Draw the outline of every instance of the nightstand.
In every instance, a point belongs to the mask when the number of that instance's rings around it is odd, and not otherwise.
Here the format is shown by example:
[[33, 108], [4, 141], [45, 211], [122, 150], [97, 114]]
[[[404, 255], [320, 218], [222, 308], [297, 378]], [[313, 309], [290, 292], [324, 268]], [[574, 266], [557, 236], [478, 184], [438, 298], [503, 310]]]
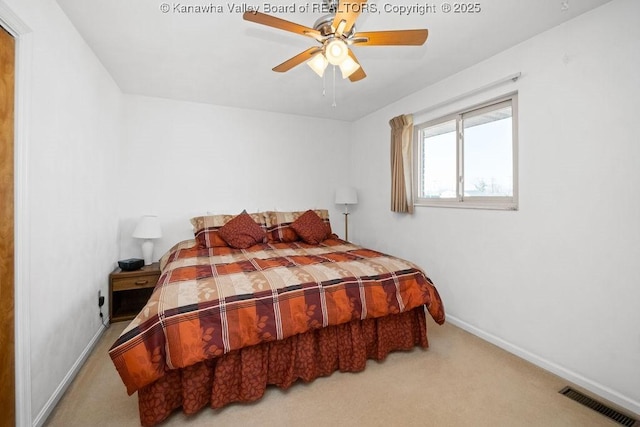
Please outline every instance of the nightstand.
[[109, 314], [110, 322], [115, 322], [133, 319], [145, 305], [152, 293], [154, 288], [158, 281], [161, 273], [159, 263], [158, 262], [145, 266], [138, 270], [132, 271], [122, 271], [119, 267], [109, 275], [109, 292], [110, 296], [109, 309]]

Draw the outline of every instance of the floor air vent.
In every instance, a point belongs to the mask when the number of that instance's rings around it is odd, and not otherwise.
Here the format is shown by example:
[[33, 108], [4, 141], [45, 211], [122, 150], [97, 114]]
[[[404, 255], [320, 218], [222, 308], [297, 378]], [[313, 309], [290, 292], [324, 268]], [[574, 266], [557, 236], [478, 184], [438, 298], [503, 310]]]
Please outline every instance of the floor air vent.
[[630, 427], [637, 426], [636, 420], [617, 411], [583, 394], [569, 387], [565, 387], [558, 392], [577, 402], [594, 410], [613, 420], [622, 425]]

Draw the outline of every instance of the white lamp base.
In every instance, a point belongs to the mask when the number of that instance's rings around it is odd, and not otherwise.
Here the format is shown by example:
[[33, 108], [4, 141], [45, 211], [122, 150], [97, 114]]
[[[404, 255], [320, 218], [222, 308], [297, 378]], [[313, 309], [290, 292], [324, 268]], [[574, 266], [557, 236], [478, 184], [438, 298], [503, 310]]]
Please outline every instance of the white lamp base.
[[142, 246], [142, 252], [144, 260], [144, 264], [147, 265], [151, 265], [152, 263], [153, 249], [154, 245], [152, 240], [151, 239], [147, 239], [143, 241]]

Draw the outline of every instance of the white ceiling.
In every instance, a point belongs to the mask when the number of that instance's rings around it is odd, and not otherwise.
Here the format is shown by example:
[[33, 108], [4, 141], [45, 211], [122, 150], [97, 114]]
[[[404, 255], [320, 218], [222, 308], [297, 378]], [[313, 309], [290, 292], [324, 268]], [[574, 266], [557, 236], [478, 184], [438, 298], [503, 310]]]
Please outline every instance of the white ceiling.
[[[610, 0], [480, 0], [481, 12], [472, 14], [442, 13], [442, 1], [428, 3], [405, 0], [381, 2], [369, 1], [380, 13], [361, 13], [356, 25], [362, 31], [428, 28], [429, 36], [425, 45], [417, 47], [353, 47], [354, 52], [368, 76], [356, 83], [341, 79], [338, 69], [335, 85], [337, 106], [332, 108], [333, 78], [329, 68], [326, 74], [326, 96], [322, 95], [323, 81], [304, 63], [286, 73], [274, 73], [271, 68], [317, 43], [310, 38], [245, 21], [241, 12], [229, 11], [230, 7], [249, 4], [264, 12], [265, 5], [294, 5], [297, 13], [270, 13], [280, 18], [311, 27], [323, 13], [299, 13], [300, 6], [317, 4], [322, 0], [211, 1], [187, 0], [183, 3], [166, 0], [170, 10], [167, 14], [160, 11], [164, 0], [56, 0], [125, 93], [352, 121], [474, 64]], [[385, 5], [418, 5], [428, 4], [436, 9], [435, 13], [404, 15], [384, 12]], [[222, 13], [178, 13], [173, 6], [211, 5], [222, 6]]]

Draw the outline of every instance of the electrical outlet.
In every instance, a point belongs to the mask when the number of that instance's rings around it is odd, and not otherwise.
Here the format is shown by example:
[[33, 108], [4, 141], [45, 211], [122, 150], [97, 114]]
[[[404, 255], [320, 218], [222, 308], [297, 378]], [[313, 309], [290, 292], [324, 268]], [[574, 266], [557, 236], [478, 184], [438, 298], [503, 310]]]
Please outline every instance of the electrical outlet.
[[101, 307], [104, 305], [104, 298], [101, 294], [101, 290], [99, 290], [98, 293], [98, 306]]

